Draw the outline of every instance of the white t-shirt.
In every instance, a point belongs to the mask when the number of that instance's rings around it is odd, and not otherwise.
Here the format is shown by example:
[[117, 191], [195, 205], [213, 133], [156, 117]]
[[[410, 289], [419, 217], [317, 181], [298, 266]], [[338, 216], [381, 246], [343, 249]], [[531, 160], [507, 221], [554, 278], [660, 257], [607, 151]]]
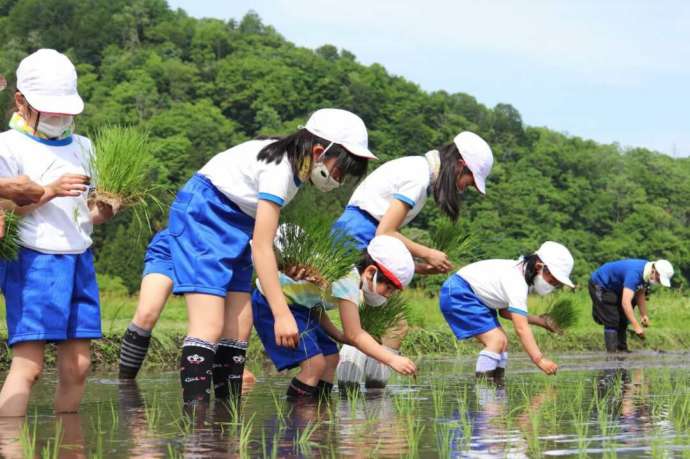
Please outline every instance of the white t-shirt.
[[301, 184], [294, 175], [290, 163], [285, 155], [278, 164], [257, 160], [257, 156], [261, 149], [276, 140], [251, 140], [238, 145], [216, 155], [205, 165], [199, 170], [199, 174], [208, 178], [214, 186], [232, 201], [246, 214], [255, 217], [259, 199], [271, 201], [282, 207], [294, 198]]
[[457, 274], [468, 282], [477, 296], [488, 306], [494, 309], [507, 309], [518, 314], [527, 315], [527, 301], [529, 288], [524, 276], [520, 260], [491, 259], [473, 263], [460, 269]]
[[364, 179], [354, 192], [348, 204], [359, 208], [367, 212], [376, 219], [380, 221], [388, 209], [392, 200], [397, 199], [405, 203], [411, 208], [403, 222], [403, 226], [407, 224], [417, 216], [422, 209], [426, 201], [431, 180], [431, 168], [425, 156], [409, 156], [387, 162], [376, 169]]
[[[32, 180], [41, 185], [47, 185], [67, 173], [79, 174], [91, 176], [90, 163], [93, 152], [90, 140], [78, 135], [72, 135], [71, 140], [57, 141], [38, 139], [11, 129], [0, 134], [0, 177], [11, 177], [26, 175]], [[87, 203], [87, 191], [76, 197], [59, 197], [53, 199], [24, 216], [21, 221], [20, 232], [20, 245], [43, 253], [58, 254], [81, 254], [92, 245], [91, 233], [93, 228]]]

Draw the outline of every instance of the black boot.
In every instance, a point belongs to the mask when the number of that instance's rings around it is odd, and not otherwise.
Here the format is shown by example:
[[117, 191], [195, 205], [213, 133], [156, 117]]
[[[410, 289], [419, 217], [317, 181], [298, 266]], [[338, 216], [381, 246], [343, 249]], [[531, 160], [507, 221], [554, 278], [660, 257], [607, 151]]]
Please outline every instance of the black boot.
[[607, 353], [616, 353], [618, 349], [618, 330], [605, 328], [604, 331], [604, 339]]
[[475, 375], [477, 382], [494, 382], [495, 375], [496, 373], [496, 369], [484, 372], [476, 372]]
[[499, 367], [497, 367], [494, 371], [494, 375], [493, 380], [497, 387], [504, 387], [505, 385], [505, 368]]
[[627, 323], [625, 327], [620, 327], [617, 332], [617, 351], [627, 353], [631, 352], [628, 347], [627, 342]]

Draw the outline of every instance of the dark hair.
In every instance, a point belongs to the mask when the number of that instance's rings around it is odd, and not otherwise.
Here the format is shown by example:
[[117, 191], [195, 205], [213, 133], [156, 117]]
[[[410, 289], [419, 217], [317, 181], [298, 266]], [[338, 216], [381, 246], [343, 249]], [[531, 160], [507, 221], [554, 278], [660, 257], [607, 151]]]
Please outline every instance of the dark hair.
[[[283, 137], [274, 137], [276, 141], [264, 147], [258, 154], [257, 158], [268, 163], [279, 163], [286, 154], [295, 176], [299, 176], [299, 172], [305, 161], [311, 161], [313, 146], [319, 144], [326, 148], [331, 142], [317, 136], [303, 128], [290, 135]], [[341, 173], [343, 179], [348, 176], [361, 177], [366, 174], [368, 162], [366, 158], [359, 157], [352, 154], [340, 144], [334, 143], [327, 151], [324, 159], [337, 158], [336, 166]]]
[[433, 192], [435, 201], [437, 205], [452, 221], [456, 221], [459, 215], [461, 196], [457, 188], [458, 160], [463, 159], [455, 143], [451, 143], [438, 148], [440, 160], [440, 169], [439, 174], [433, 185]]
[[537, 255], [533, 253], [524, 257], [522, 261], [524, 268], [524, 277], [526, 282], [530, 286], [534, 284], [534, 279], [537, 274], [536, 263], [542, 261]]
[[[362, 251], [361, 257], [356, 266], [356, 268], [361, 276], [366, 268], [372, 265], [376, 266], [378, 269], [378, 265], [376, 262], [369, 254], [366, 249]], [[382, 282], [386, 284], [395, 289], [399, 288], [379, 270], [382, 274], [377, 277], [377, 282]]]

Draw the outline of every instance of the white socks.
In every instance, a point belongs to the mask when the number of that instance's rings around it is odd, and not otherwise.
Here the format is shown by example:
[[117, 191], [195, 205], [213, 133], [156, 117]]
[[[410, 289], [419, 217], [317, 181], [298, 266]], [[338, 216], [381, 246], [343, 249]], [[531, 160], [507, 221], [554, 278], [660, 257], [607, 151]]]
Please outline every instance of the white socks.
[[[501, 360], [501, 355], [487, 350], [482, 350], [479, 354], [476, 364], [476, 372], [483, 373], [495, 370], [499, 364]], [[507, 354], [506, 357], [507, 360]]]

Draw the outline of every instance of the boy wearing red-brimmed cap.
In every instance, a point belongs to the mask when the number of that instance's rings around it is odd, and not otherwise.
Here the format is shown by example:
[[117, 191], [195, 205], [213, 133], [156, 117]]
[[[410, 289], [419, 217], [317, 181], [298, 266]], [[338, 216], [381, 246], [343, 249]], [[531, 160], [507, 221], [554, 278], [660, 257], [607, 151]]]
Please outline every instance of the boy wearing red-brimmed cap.
[[[391, 236], [378, 236], [373, 239], [363, 253], [360, 261], [346, 277], [333, 283], [329, 291], [325, 292], [317, 285], [305, 280], [294, 280], [284, 273], [280, 274], [281, 287], [289, 305], [290, 312], [296, 321], [299, 329], [300, 338], [297, 348], [287, 348], [276, 343], [274, 332], [275, 318], [263, 293], [262, 284], [258, 283], [252, 297], [254, 325], [268, 355], [279, 371], [299, 367], [300, 371], [290, 384], [287, 393], [290, 398], [321, 398], [330, 395], [339, 358], [337, 342], [348, 344], [392, 368], [400, 374], [409, 375], [416, 373], [416, 367], [412, 361], [388, 350], [379, 343], [360, 326], [359, 304], [382, 305], [395, 292], [404, 288], [410, 283], [414, 274], [414, 262], [410, 253], [401, 241]], [[338, 330], [323, 311], [338, 308], [344, 330]]]

